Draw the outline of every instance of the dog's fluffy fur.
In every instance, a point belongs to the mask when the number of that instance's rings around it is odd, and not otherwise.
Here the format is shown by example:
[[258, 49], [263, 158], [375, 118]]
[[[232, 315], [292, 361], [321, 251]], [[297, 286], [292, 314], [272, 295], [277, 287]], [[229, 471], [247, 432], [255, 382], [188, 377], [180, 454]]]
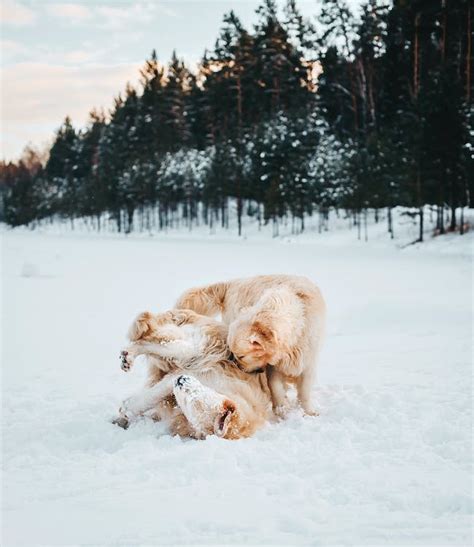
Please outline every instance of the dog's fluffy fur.
[[324, 334], [326, 310], [324, 300], [317, 286], [307, 278], [287, 275], [265, 275], [210, 285], [186, 291], [177, 302], [176, 308], [191, 309], [200, 314], [212, 316], [221, 313], [224, 322], [229, 326], [228, 345], [243, 370], [250, 372], [266, 368], [275, 413], [281, 414], [285, 412], [286, 384], [290, 381], [296, 384], [299, 402], [307, 414], [316, 414], [309, 398], [316, 373], [316, 363]]
[[157, 420], [163, 420], [168, 424], [172, 433], [200, 439], [212, 433], [228, 439], [248, 437], [264, 424], [271, 408], [269, 388], [264, 374], [248, 376], [230, 359], [231, 355], [226, 342], [228, 333], [225, 325], [211, 318], [197, 314], [190, 310], [177, 310], [161, 314], [141, 313], [131, 325], [129, 332], [130, 345], [121, 352], [122, 368], [127, 372], [138, 355], [145, 355], [149, 363], [149, 376], [146, 388], [123, 403], [119, 417], [114, 421], [123, 427], [127, 427], [130, 421], [141, 415], [148, 415]]

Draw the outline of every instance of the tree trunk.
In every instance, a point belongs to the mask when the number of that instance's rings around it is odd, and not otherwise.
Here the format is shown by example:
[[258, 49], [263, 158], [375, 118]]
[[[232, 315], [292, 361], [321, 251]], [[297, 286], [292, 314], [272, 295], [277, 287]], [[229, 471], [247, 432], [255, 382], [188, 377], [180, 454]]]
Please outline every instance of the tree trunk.
[[273, 216], [273, 238], [278, 237], [279, 233], [279, 227], [278, 220], [276, 216]]
[[126, 232], [127, 234], [131, 232], [132, 231], [133, 221], [134, 210], [132, 207], [128, 207], [130, 208], [127, 208], [127, 228]]
[[451, 216], [450, 227], [450, 231], [455, 231], [457, 223], [456, 222], [456, 207], [454, 203], [453, 203], [451, 207]]
[[471, 21], [471, 4], [472, 3], [468, 2], [467, 21], [467, 42], [466, 65], [466, 101], [469, 106], [470, 101], [471, 87], [471, 66], [472, 44]]
[[419, 84], [419, 28], [420, 12], [415, 17], [415, 25], [414, 48], [413, 77], [413, 91], [415, 98], [418, 96]]
[[388, 208], [387, 220], [388, 218], [388, 230], [390, 233], [391, 239], [394, 239], [393, 221], [392, 216], [392, 208], [390, 205]]
[[440, 234], [444, 234], [445, 233], [444, 220], [444, 212], [443, 210], [444, 208], [442, 204], [438, 206], [438, 229]]
[[424, 209], [422, 205], [419, 209], [419, 237], [418, 241], [421, 242], [423, 242], [424, 221]]
[[237, 201], [237, 210], [238, 230], [238, 236], [240, 237], [242, 233], [242, 214], [243, 206], [242, 199], [240, 195], [240, 182], [238, 185], [238, 193], [239, 193]]

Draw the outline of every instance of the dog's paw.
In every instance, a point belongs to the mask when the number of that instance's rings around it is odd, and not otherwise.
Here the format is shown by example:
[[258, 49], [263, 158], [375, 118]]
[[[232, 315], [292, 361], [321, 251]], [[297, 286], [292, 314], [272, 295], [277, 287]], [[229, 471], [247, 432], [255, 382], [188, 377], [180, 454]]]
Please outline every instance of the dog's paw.
[[118, 414], [112, 421], [113, 424], [118, 426], [124, 429], [128, 429], [133, 420], [134, 413], [129, 409], [131, 397], [123, 401], [119, 409]]
[[316, 409], [312, 408], [310, 409], [303, 409], [304, 415], [307, 416], [315, 417], [319, 416], [319, 412]]
[[289, 413], [289, 409], [288, 405], [284, 404], [282, 405], [278, 405], [273, 407], [273, 412], [277, 418], [281, 419], [285, 419]]
[[112, 420], [112, 424], [116, 425], [126, 430], [129, 426], [130, 425], [130, 421], [128, 417], [124, 414], [120, 413], [119, 415]]
[[319, 412], [310, 404], [303, 404], [302, 407], [303, 412], [305, 416], [313, 416], [311, 417], [319, 416]]
[[130, 354], [127, 350], [123, 350], [120, 354], [121, 368], [123, 371], [128, 372], [131, 368], [133, 364], [133, 360]]
[[186, 392], [190, 391], [193, 386], [193, 384], [195, 380], [189, 376], [185, 375], [179, 375], [174, 382], [174, 388], [177, 390], [186, 391]]

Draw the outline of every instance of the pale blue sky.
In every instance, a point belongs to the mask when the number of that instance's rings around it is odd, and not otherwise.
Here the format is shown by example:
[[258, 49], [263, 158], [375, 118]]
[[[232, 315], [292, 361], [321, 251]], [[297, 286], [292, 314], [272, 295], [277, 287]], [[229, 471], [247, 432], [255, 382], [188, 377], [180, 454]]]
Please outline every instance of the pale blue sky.
[[[139, 68], [154, 47], [157, 51], [159, 59], [166, 63], [173, 49], [190, 64], [197, 63], [205, 48], [213, 47], [224, 13], [233, 9], [248, 28], [256, 21], [255, 10], [260, 2], [256, 0], [168, 0], [76, 0], [66, 1], [40, 0], [2, 0], [1, 19], [2, 87], [2, 158], [11, 159], [17, 158], [28, 141], [41, 146], [50, 141], [54, 132], [66, 115], [70, 114], [76, 126], [83, 126], [92, 106], [109, 108], [115, 95], [124, 88], [127, 81], [137, 82]], [[312, 16], [317, 12], [318, 0], [300, 0], [298, 4], [305, 15]], [[351, 0], [356, 6], [360, 0]]]

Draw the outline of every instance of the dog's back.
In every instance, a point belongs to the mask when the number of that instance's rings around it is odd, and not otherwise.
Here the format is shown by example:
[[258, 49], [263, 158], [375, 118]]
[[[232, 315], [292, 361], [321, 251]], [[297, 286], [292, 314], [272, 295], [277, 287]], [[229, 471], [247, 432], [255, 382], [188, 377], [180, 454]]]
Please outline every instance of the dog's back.
[[306, 277], [293, 275], [275, 274], [277, 275], [261, 275], [249, 278], [241, 278], [191, 289], [184, 292], [176, 303], [176, 309], [190, 309], [201, 315], [214, 316], [221, 312], [225, 323], [231, 323], [243, 309], [255, 305], [261, 298], [263, 293], [271, 289], [283, 289], [291, 292], [302, 304], [309, 311], [320, 312], [325, 310], [324, 300], [318, 287]]

